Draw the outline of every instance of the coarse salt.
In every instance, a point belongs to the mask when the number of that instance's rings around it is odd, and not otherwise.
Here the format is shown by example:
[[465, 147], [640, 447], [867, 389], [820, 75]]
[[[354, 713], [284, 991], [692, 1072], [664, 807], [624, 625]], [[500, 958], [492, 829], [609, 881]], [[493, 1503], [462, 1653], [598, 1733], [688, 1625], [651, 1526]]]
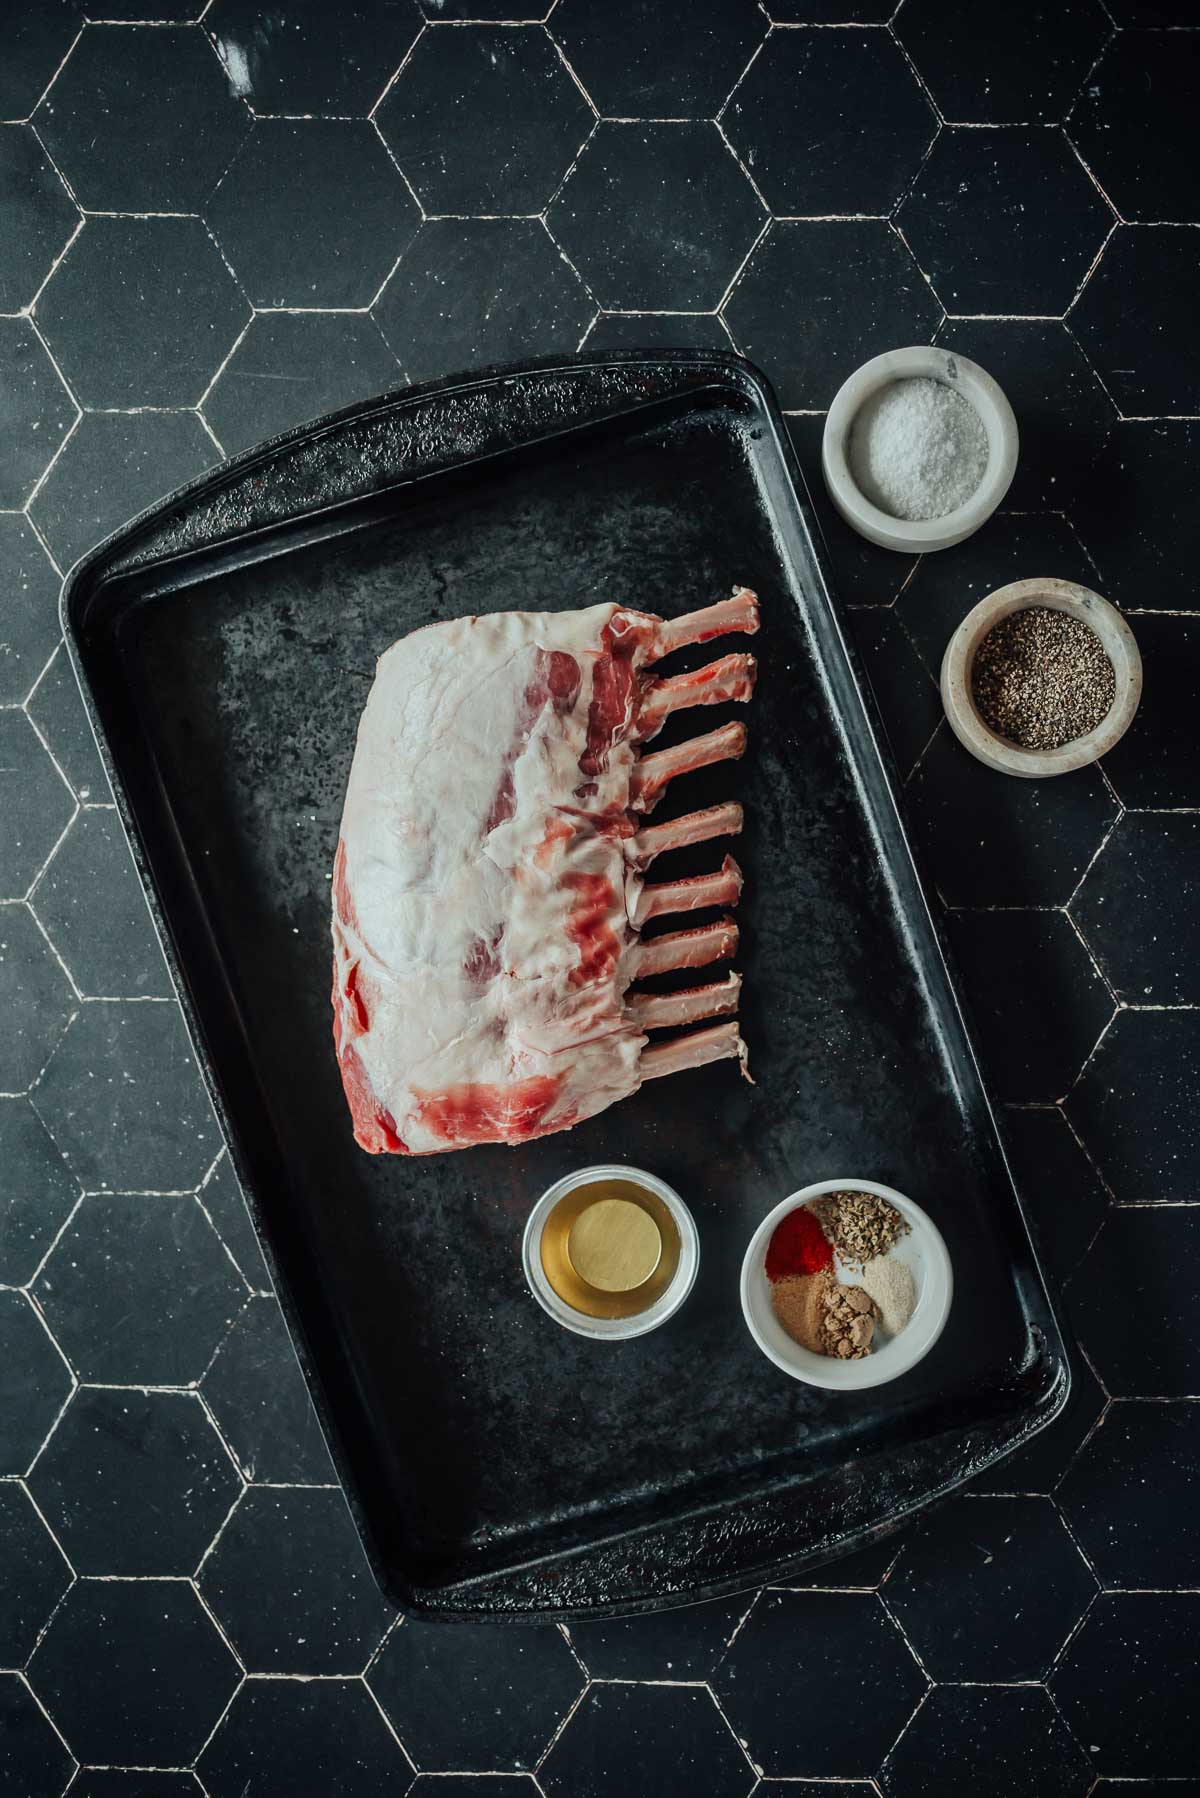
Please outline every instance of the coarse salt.
[[896, 518], [912, 522], [942, 517], [966, 503], [982, 481], [988, 461], [987, 435], [978, 412], [963, 395], [941, 381], [923, 376], [894, 381], [866, 400], [854, 420], [848, 447], [850, 470], [861, 492], [878, 508]]

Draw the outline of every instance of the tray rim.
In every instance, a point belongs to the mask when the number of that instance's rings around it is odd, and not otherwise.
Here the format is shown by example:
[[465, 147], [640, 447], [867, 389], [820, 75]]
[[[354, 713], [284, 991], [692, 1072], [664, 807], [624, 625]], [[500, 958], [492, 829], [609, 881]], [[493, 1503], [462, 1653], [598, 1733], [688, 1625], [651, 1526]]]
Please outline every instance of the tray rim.
[[[588, 351], [508, 363], [386, 391], [287, 430], [222, 461], [146, 507], [75, 561], [62, 579], [59, 617], [71, 665], [155, 927], [191, 1046], [235, 1173], [328, 1449], [376, 1580], [389, 1598], [410, 1613], [438, 1620], [469, 1621], [487, 1616], [520, 1625], [582, 1617], [619, 1616], [673, 1609], [758, 1587], [847, 1554], [901, 1529], [908, 1520], [1027, 1443], [1060, 1414], [1070, 1395], [1072, 1375], [1057, 1307], [1047, 1283], [979, 1062], [943, 935], [932, 914], [898, 800], [895, 766], [868, 681], [833, 594], [828, 553], [782, 411], [767, 377], [734, 352], [694, 350]], [[556, 429], [414, 473], [400, 468], [359, 492], [250, 527], [210, 535], [196, 546], [136, 561], [137, 544], [285, 451], [379, 416], [531, 379], [640, 367], [701, 374], [748, 389], [770, 429], [797, 521], [807, 537], [820, 587], [817, 599], [857, 693], [872, 761], [882, 781], [893, 831], [936, 955], [944, 996], [954, 1013], [998, 1164], [1019, 1218], [1027, 1259], [1022, 1272], [1050, 1327], [1032, 1321], [1030, 1358], [1014, 1371], [1012, 1385], [1025, 1384], [1040, 1364], [1046, 1375], [1038, 1415], [1021, 1414], [1017, 1428], [964, 1469], [953, 1469], [877, 1522], [756, 1564], [743, 1573], [696, 1579], [686, 1591], [642, 1591], [636, 1599], [513, 1610], [486, 1604], [477, 1610], [451, 1601], [538, 1569], [581, 1560], [615, 1542], [636, 1541], [701, 1518], [728, 1515], [768, 1502], [775, 1490], [797, 1490], [795, 1476], [767, 1483], [750, 1498], [695, 1501], [665, 1519], [639, 1519], [578, 1543], [435, 1583], [408, 1585], [380, 1552], [288, 1279], [284, 1277], [222, 1090], [135, 818], [125, 780], [110, 748], [86, 662], [87, 612], [111, 582], [179, 563], [361, 505], [377, 495], [417, 488], [428, 479], [487, 465], [671, 402], [698, 398], [706, 389], [700, 384], [578, 417]], [[875, 1456], [857, 1463], [868, 1474]]]

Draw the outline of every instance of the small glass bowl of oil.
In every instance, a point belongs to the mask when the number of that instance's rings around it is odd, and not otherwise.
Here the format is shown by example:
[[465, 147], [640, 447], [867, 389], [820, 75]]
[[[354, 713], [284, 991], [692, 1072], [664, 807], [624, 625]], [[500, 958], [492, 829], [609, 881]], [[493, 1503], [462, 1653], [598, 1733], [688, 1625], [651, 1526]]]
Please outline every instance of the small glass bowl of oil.
[[555, 1321], [576, 1334], [603, 1340], [625, 1340], [657, 1328], [681, 1307], [694, 1285], [699, 1259], [698, 1235], [690, 1212], [675, 1190], [645, 1170], [617, 1165], [598, 1165], [568, 1175], [547, 1189], [532, 1210], [523, 1237], [523, 1269], [535, 1298]]

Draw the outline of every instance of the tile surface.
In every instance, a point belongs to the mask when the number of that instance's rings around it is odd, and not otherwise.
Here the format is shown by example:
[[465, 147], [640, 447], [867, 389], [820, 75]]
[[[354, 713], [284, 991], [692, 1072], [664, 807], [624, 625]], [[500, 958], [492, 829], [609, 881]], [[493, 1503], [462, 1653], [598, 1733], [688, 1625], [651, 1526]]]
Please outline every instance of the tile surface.
[[427, 30], [376, 113], [381, 132], [428, 214], [532, 214], [543, 210], [593, 127], [595, 116], [546, 34], [536, 27]]
[[[1113, 222], [1112, 213], [1058, 129], [947, 127], [942, 131], [897, 217], [905, 236], [948, 313], [1061, 316], [1080, 287]], [[1037, 207], [1027, 204], [1031, 191], [1040, 195]]]
[[37, 130], [82, 207], [91, 212], [181, 212], [198, 210], [233, 157], [250, 126], [250, 116], [200, 29], [102, 25], [86, 27], [34, 116]]
[[[820, 1798], [1032, 1792], [1053, 1797], [1193, 1798], [1200, 1766], [1194, 1745], [1197, 1221], [1196, 747], [1200, 218], [1193, 164], [1200, 36], [1186, 0], [1021, 0], [989, 9], [931, 0], [436, 0], [104, 0], [7, 0], [0, 37], [0, 1098], [0, 1793], [71, 1798], [538, 1798], [688, 1793]], [[1007, 1149], [1067, 1334], [1073, 1386], [1062, 1415], [960, 1496], [896, 1535], [769, 1591], [661, 1615], [515, 1630], [393, 1622], [366, 1575], [256, 1238], [172, 1002], [58, 626], [58, 576], [124, 519], [233, 451], [371, 393], [499, 360], [578, 350], [644, 347], [747, 352], [780, 392], [860, 667], [871, 684], [915, 845], [961, 961]], [[936, 680], [948, 635], [985, 592], [1035, 573], [1080, 581], [1124, 607], [1144, 656], [1143, 707], [1103, 770], [1027, 786], [991, 775], [960, 752], [942, 719]], [[832, 510], [819, 465], [825, 406], [857, 362], [891, 346], [935, 340], [990, 370], [1017, 410], [1022, 455], [1003, 510], [966, 544], [917, 560], [867, 545]]]
[[776, 216], [802, 217], [889, 213], [912, 179], [936, 133], [937, 119], [893, 37], [883, 32], [834, 33], [804, 30], [773, 33], [721, 114], [724, 129]]
[[366, 120], [318, 119], [260, 119], [205, 210], [205, 218], [246, 293], [257, 307], [362, 308], [369, 306], [396, 261], [413, 238], [421, 218], [413, 197], [373, 127]]
[[[611, 310], [710, 310], [716, 308], [767, 220], [763, 207], [712, 122], [705, 122], [600, 123], [548, 212], [548, 225], [602, 307]], [[690, 197], [703, 189], [704, 209], [690, 209]]]
[[[533, 354], [575, 350], [596, 309], [577, 275], [537, 219], [440, 219], [426, 223], [390, 278], [374, 308], [374, 318], [396, 358], [412, 380], [422, 380]], [[438, 334], [430, 333], [430, 319], [438, 320]]]

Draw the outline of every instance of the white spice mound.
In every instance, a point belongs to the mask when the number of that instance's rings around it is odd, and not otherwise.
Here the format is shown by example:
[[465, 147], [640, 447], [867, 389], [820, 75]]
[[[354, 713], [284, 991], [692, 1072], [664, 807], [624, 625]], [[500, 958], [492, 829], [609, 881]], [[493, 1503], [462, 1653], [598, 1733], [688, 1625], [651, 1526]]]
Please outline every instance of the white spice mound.
[[942, 382], [925, 376], [894, 381], [866, 400], [853, 421], [848, 448], [850, 471], [861, 492], [879, 509], [904, 521], [921, 521], [943, 516], [965, 503], [977, 489], [987, 468], [988, 450], [986, 432], [977, 410], [963, 395]]
[[881, 1327], [889, 1337], [897, 1335], [909, 1323], [916, 1301], [916, 1290], [913, 1276], [908, 1264], [889, 1255], [875, 1257], [864, 1265], [858, 1277], [859, 1284], [875, 1302], [879, 1309]]

